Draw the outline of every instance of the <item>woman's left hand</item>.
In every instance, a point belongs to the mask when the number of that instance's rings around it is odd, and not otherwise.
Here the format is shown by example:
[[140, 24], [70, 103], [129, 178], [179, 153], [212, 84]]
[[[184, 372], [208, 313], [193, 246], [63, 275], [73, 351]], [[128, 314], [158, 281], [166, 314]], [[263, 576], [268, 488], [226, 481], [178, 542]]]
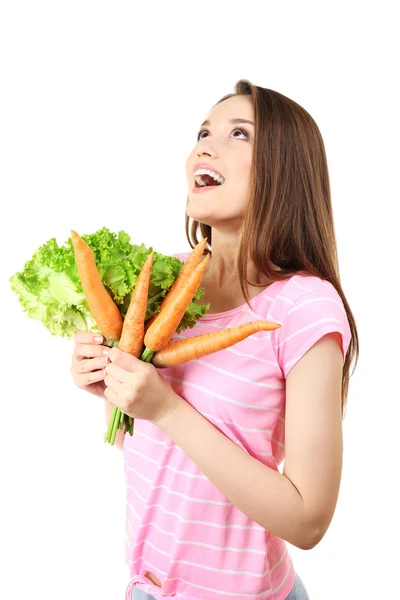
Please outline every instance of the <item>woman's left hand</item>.
[[121, 411], [130, 417], [147, 420], [157, 425], [160, 420], [175, 409], [183, 399], [175, 392], [152, 364], [143, 361], [115, 347], [109, 351], [110, 362], [105, 369], [105, 381], [106, 388], [104, 394], [107, 399], [120, 408]]

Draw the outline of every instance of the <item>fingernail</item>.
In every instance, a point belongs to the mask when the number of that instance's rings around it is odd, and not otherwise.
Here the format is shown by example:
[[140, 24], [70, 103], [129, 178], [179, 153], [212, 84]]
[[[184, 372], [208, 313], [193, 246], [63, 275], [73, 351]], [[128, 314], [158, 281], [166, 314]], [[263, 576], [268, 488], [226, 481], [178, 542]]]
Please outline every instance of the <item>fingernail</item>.
[[100, 336], [94, 336], [94, 342], [99, 343], [101, 343], [103, 340], [104, 339]]
[[102, 349], [102, 353], [103, 355], [108, 357], [110, 350], [108, 349]]

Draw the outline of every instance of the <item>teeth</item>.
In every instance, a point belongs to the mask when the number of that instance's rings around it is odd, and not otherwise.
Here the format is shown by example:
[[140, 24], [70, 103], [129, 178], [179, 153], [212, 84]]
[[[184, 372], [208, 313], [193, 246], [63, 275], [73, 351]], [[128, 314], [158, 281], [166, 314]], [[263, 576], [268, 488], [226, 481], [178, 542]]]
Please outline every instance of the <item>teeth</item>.
[[217, 181], [218, 183], [222, 184], [226, 181], [225, 180], [224, 178], [213, 171], [208, 169], [199, 169], [195, 171], [194, 175], [193, 175], [195, 180], [198, 185], [202, 186], [206, 185], [202, 180], [201, 175], [207, 174]]
[[201, 187], [206, 186], [206, 184], [202, 179], [200, 176], [196, 176], [195, 178], [194, 176], [195, 183], [196, 181], [197, 186]]

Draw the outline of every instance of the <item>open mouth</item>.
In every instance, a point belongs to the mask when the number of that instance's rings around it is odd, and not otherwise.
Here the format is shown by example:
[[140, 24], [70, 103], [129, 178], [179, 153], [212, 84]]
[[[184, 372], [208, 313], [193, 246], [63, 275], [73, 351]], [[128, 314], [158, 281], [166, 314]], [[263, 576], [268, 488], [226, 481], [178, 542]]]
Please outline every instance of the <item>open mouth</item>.
[[222, 183], [218, 181], [211, 176], [206, 174], [201, 174], [203, 175], [197, 175], [195, 178], [195, 186], [198, 187], [203, 187], [218, 186], [222, 185]]

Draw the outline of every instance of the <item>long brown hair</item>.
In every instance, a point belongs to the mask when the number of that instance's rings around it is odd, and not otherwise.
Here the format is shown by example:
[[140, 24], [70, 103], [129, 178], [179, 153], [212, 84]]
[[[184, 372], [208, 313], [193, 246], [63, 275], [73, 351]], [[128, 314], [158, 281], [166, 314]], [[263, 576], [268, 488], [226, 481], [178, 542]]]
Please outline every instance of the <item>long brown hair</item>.
[[[250, 184], [250, 196], [243, 217], [238, 255], [238, 269], [241, 289], [246, 302], [249, 306], [248, 284], [257, 286], [262, 284], [250, 282], [246, 276], [249, 256], [259, 272], [272, 282], [285, 279], [300, 271], [329, 281], [335, 288], [342, 299], [349, 323], [352, 336], [343, 367], [342, 388], [342, 415], [344, 416], [348, 393], [351, 363], [355, 360], [352, 375], [358, 362], [359, 344], [356, 322], [341, 286], [327, 161], [323, 139], [316, 123], [307, 111], [294, 101], [278, 92], [253, 85], [247, 80], [239, 80], [235, 86], [235, 93], [224, 96], [217, 104], [235, 95], [250, 96], [254, 108], [255, 124], [254, 149]], [[186, 213], [185, 224], [187, 238], [192, 249], [200, 240], [196, 237], [200, 228], [201, 237], [209, 238], [204, 254], [210, 253], [212, 245], [212, 227], [192, 219]], [[274, 264], [282, 270], [277, 271]]]

